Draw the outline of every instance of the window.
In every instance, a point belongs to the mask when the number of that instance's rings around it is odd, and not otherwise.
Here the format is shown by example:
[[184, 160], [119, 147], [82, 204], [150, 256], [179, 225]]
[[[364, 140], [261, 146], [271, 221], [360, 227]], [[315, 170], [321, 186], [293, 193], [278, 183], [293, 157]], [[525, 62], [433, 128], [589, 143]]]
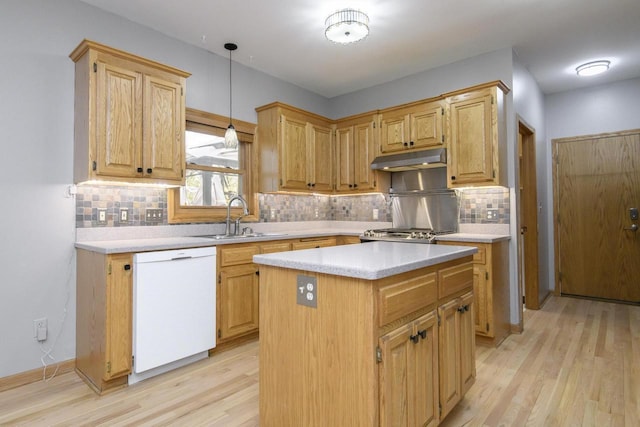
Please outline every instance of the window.
[[[248, 123], [234, 120], [240, 143], [237, 149], [229, 149], [224, 146], [224, 133], [228, 124], [228, 118], [192, 109], [186, 109], [186, 133], [185, 137], [186, 169], [185, 186], [168, 190], [168, 223], [219, 222], [226, 218], [227, 203], [235, 194], [240, 194], [248, 202], [250, 214], [244, 221], [257, 221], [257, 203], [254, 191], [254, 180], [257, 174], [253, 173], [254, 144], [252, 144], [255, 125]], [[242, 209], [234, 203], [232, 210], [232, 218], [240, 215]]]

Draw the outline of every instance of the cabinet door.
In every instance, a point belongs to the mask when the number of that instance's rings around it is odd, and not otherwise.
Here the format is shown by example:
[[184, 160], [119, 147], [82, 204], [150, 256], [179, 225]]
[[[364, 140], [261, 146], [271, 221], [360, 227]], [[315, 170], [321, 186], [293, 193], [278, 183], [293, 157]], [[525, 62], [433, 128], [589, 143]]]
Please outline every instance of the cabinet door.
[[497, 118], [493, 111], [492, 96], [489, 91], [483, 91], [476, 96], [464, 97], [459, 101], [453, 100], [450, 105], [450, 132], [451, 136], [450, 147], [451, 168], [450, 168], [450, 184], [491, 183], [495, 179], [495, 172], [493, 162], [494, 140], [494, 130], [497, 125]]
[[96, 121], [96, 156], [92, 167], [97, 175], [132, 178], [141, 175], [136, 171], [142, 167], [142, 99], [143, 79], [141, 73], [118, 67], [98, 60], [96, 67], [97, 90]]
[[379, 342], [382, 355], [382, 364], [379, 371], [380, 409], [380, 427], [407, 427], [415, 425], [409, 417], [409, 407], [412, 403], [414, 393], [409, 390], [410, 364], [414, 355], [412, 347], [414, 343], [409, 339], [412, 334], [412, 325], [408, 324], [400, 327], [381, 337]]
[[106, 291], [105, 360], [106, 365], [103, 378], [107, 380], [128, 374], [131, 370], [132, 354], [132, 258], [130, 254], [109, 255], [108, 259]]
[[328, 192], [333, 190], [333, 183], [332, 138], [333, 132], [330, 127], [310, 124], [308, 137], [310, 142], [309, 146], [313, 150], [308, 155], [307, 161], [311, 163], [309, 167], [310, 171], [309, 180], [311, 190]]
[[455, 299], [439, 307], [438, 312], [440, 318], [439, 335], [439, 394], [441, 410], [440, 418], [443, 419], [453, 408], [457, 404], [461, 397], [460, 356], [460, 318], [458, 310], [459, 306], [459, 301]]
[[417, 148], [436, 147], [440, 146], [444, 143], [443, 132], [443, 124], [444, 108], [440, 105], [436, 103], [431, 103], [426, 105], [410, 115], [411, 136], [410, 141], [410, 148]]
[[290, 251], [291, 249], [291, 243], [287, 241], [283, 242], [273, 242], [262, 244], [260, 246], [260, 253], [265, 254]]
[[176, 181], [181, 181], [183, 177], [184, 153], [184, 130], [185, 124], [184, 115], [182, 86], [180, 84], [164, 80], [154, 76], [144, 76], [144, 90], [143, 145], [144, 149], [143, 156], [143, 173], [146, 177]]
[[492, 336], [493, 334], [488, 313], [488, 294], [490, 291], [487, 279], [488, 275], [486, 267], [483, 265], [474, 264], [474, 276], [473, 287], [475, 299], [474, 310], [474, 326], [476, 333], [486, 336]]
[[459, 311], [460, 339], [460, 367], [461, 389], [461, 395], [464, 395], [474, 383], [476, 375], [475, 362], [475, 330], [473, 322], [474, 317], [473, 313], [474, 309], [474, 295], [470, 292], [461, 297], [460, 306], [464, 308], [464, 311]]
[[371, 168], [371, 163], [375, 157], [374, 121], [370, 121], [365, 123], [359, 124], [354, 126], [354, 161], [353, 165], [354, 173], [354, 189], [359, 190], [371, 190], [376, 188], [375, 172]]
[[253, 264], [222, 268], [220, 273], [219, 294], [219, 319], [220, 327], [218, 336], [222, 340], [257, 330], [259, 325], [259, 291], [258, 268]]
[[354, 162], [356, 161], [355, 157], [354, 134], [354, 126], [343, 127], [336, 129], [336, 139], [335, 143], [336, 147], [336, 189], [339, 191], [352, 191], [355, 180]]
[[307, 159], [307, 135], [306, 122], [292, 119], [284, 115], [281, 115], [281, 145], [279, 152], [281, 160], [280, 171], [280, 185], [282, 189], [288, 189], [307, 190], [309, 182], [308, 178]]
[[381, 152], [384, 153], [396, 152], [408, 148], [409, 138], [409, 115], [404, 113], [400, 114], [383, 114], [381, 122], [381, 131], [380, 136]]
[[436, 426], [439, 420], [438, 367], [438, 329], [436, 313], [432, 312], [415, 320], [413, 334], [419, 336], [419, 341], [414, 347], [414, 359], [409, 372], [409, 378], [414, 384], [415, 395], [411, 405], [413, 409], [409, 411], [415, 421], [414, 426]]

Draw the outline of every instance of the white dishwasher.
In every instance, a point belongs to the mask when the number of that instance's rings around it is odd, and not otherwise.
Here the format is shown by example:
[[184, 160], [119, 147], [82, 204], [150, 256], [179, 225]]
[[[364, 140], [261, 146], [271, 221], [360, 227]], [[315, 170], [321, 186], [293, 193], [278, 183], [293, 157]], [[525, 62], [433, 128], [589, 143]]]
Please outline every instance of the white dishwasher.
[[134, 254], [133, 309], [133, 347], [134, 365], [127, 381], [131, 384], [209, 356], [208, 350], [215, 347], [216, 315], [216, 247], [149, 252]]

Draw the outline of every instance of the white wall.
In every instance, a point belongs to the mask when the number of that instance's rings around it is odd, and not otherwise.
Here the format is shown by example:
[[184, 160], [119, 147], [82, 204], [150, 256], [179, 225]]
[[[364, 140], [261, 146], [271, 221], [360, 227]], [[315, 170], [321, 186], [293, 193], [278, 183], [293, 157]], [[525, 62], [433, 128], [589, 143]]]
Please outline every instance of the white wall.
[[[549, 279], [550, 275], [548, 257], [549, 249], [553, 243], [548, 240], [549, 235], [548, 231], [551, 226], [550, 219], [552, 215], [552, 206], [547, 205], [547, 189], [549, 178], [547, 166], [548, 147], [546, 143], [546, 130], [544, 112], [544, 95], [533, 77], [516, 55], [514, 55], [514, 109], [517, 116], [515, 120], [521, 119], [535, 131], [536, 167], [537, 183], [538, 221], [539, 295], [542, 299], [551, 288]], [[514, 208], [513, 214], [516, 218], [517, 214]], [[519, 160], [514, 157], [514, 164]], [[512, 222], [515, 228], [515, 218]]]
[[[0, 187], [4, 207], [0, 212], [1, 258], [0, 281], [0, 378], [41, 367], [41, 348], [32, 336], [33, 320], [40, 317], [48, 317], [50, 335], [43, 348], [49, 349], [59, 336], [52, 354], [58, 362], [75, 358], [75, 199], [65, 197], [65, 189], [72, 182], [73, 142], [74, 63], [67, 57], [83, 38], [87, 38], [192, 72], [187, 82], [186, 106], [228, 115], [228, 57], [221, 57], [162, 35], [152, 30], [75, 0], [37, 0], [3, 1], [0, 10], [0, 27], [3, 35], [0, 39], [0, 75], [3, 99], [0, 105], [0, 138], [3, 155], [0, 159]], [[288, 83], [239, 65], [234, 65], [234, 117], [256, 123], [255, 107], [278, 100], [324, 115], [329, 115], [327, 99]]]
[[[636, 78], [609, 84], [548, 95], [545, 99], [545, 113], [547, 145], [548, 149], [545, 161], [547, 170], [546, 197], [546, 203], [549, 213], [549, 218], [553, 218], [552, 158], [552, 140], [556, 138], [569, 137], [635, 129], [640, 129], [640, 78]], [[555, 288], [555, 272], [553, 227], [551, 224], [547, 231], [548, 249], [549, 281], [551, 288]]]

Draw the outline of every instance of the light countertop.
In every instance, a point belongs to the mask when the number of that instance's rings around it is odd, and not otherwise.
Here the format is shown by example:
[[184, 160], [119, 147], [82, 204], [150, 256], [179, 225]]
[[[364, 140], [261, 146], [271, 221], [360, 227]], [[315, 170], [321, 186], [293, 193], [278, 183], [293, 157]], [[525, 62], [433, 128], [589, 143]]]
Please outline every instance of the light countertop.
[[506, 240], [510, 240], [510, 235], [490, 234], [466, 233], [454, 233], [439, 236], [435, 239], [438, 241], [456, 242], [457, 241], [463, 242], [480, 243], [492, 243]]
[[423, 244], [413, 244], [377, 241], [356, 245], [348, 245], [260, 255], [254, 255], [254, 263], [273, 266], [350, 277], [373, 280], [395, 275], [471, 255], [477, 252], [476, 247]]

